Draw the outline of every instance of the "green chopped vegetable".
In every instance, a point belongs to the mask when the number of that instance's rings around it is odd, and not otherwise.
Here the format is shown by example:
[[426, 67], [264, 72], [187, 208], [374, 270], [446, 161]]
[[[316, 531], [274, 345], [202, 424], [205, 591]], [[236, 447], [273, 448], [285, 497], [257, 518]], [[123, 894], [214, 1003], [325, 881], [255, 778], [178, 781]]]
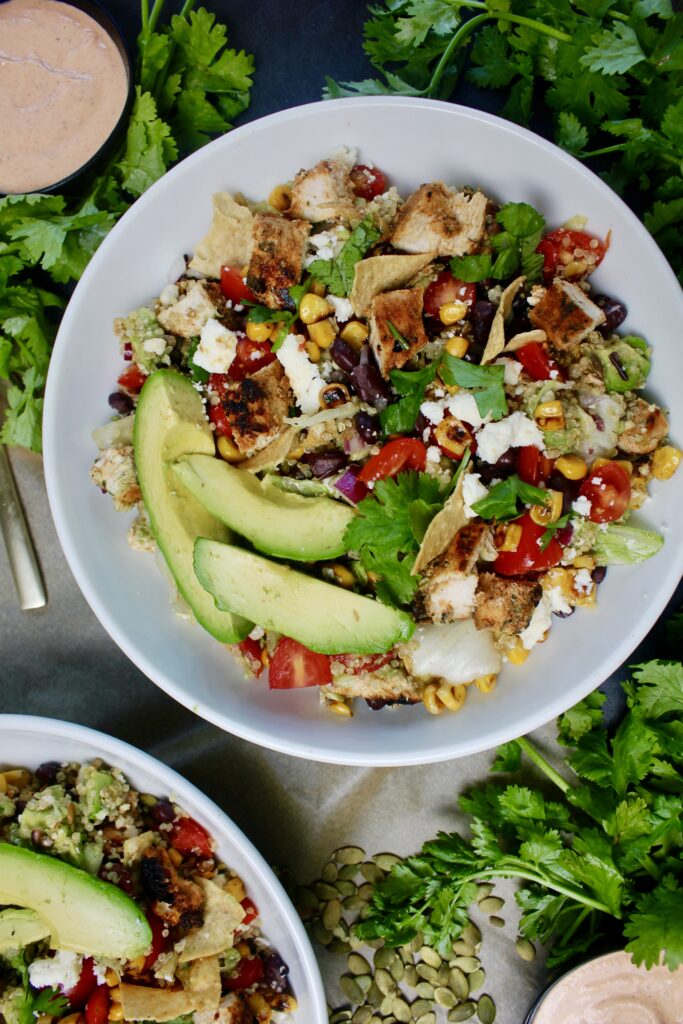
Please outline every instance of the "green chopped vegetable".
[[410, 347], [410, 343], [391, 321], [387, 321], [388, 328], [391, 335], [402, 350], [407, 351]]
[[442, 357], [439, 372], [445, 384], [474, 390], [474, 396], [479, 413], [483, 417], [490, 415], [493, 420], [502, 419], [508, 411], [504, 385], [504, 366], [480, 366], [446, 353]]
[[532, 485], [526, 483], [515, 473], [493, 486], [487, 495], [472, 504], [472, 510], [483, 519], [493, 520], [500, 522], [516, 518], [520, 513], [518, 502], [531, 505], [546, 505], [548, 498], [548, 492]]
[[590, 350], [602, 372], [606, 389], [610, 393], [622, 393], [644, 387], [650, 370], [649, 346], [642, 338], [629, 335], [601, 345], [592, 346]]
[[434, 379], [438, 365], [434, 362], [417, 371], [402, 371], [396, 370], [389, 372], [392, 385], [401, 397], [399, 401], [388, 406], [380, 413], [380, 422], [385, 435], [405, 433], [413, 433], [421, 405], [424, 400], [426, 388]]
[[564, 528], [568, 523], [571, 517], [571, 513], [566, 513], [546, 528], [540, 539], [540, 550], [545, 551], [554, 537], [557, 531]]
[[278, 323], [282, 324], [273, 340], [272, 351], [276, 352], [281, 346], [284, 340], [298, 316], [301, 302], [308, 289], [310, 281], [310, 276], [306, 276], [305, 280], [289, 289], [289, 294], [295, 308], [291, 310], [273, 310], [266, 306], [245, 301], [245, 305], [250, 307], [247, 319], [255, 323]]
[[615, 523], [611, 523], [597, 530], [593, 552], [599, 565], [634, 564], [645, 560], [656, 554], [664, 544], [664, 538], [656, 531]]
[[29, 973], [24, 950], [7, 950], [0, 955], [0, 966], [4, 963], [19, 976], [20, 987], [10, 991], [2, 1001], [2, 1010], [12, 1024], [35, 1024], [37, 1016], [44, 1013], [56, 1017], [64, 1016], [69, 1007], [68, 1001], [62, 993], [51, 987], [37, 991], [30, 986]]
[[336, 257], [331, 260], [316, 259], [308, 269], [313, 278], [322, 282], [332, 294], [339, 296], [347, 296], [352, 289], [356, 263], [360, 261], [371, 247], [379, 240], [381, 233], [374, 223], [372, 217], [367, 216], [355, 228]]

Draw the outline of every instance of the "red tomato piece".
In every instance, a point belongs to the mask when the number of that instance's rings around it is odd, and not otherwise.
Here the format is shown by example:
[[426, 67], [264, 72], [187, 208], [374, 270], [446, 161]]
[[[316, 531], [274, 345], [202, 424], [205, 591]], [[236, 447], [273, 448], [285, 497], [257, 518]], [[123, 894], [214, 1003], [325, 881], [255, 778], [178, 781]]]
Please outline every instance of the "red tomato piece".
[[232, 428], [222, 405], [220, 402], [215, 404], [209, 403], [207, 407], [209, 421], [214, 424], [216, 436], [226, 436], [232, 438]]
[[245, 927], [251, 923], [258, 916], [259, 910], [250, 898], [247, 897], [241, 901], [241, 905], [245, 912], [245, 916], [241, 923], [241, 927]]
[[166, 927], [165, 923], [156, 915], [151, 911], [147, 911], [146, 915], [152, 934], [151, 948], [145, 959], [144, 970], [147, 970], [153, 967], [161, 953], [164, 952], [166, 945], [166, 937], [164, 934]]
[[513, 355], [522, 365], [524, 369], [531, 378], [536, 381], [553, 379], [564, 380], [564, 375], [558, 364], [551, 358], [543, 344], [535, 342], [531, 342], [516, 350]]
[[88, 1000], [85, 1006], [85, 1016], [86, 1024], [107, 1024], [110, 1006], [110, 997], [109, 988], [105, 985], [99, 985], [94, 991]]
[[220, 284], [222, 292], [226, 299], [238, 305], [245, 302], [257, 303], [256, 297], [245, 283], [240, 269], [223, 266], [221, 270]]
[[140, 392], [147, 378], [147, 374], [142, 369], [136, 365], [132, 365], [119, 376], [117, 381], [120, 387], [124, 388], [128, 392], [136, 393]]
[[552, 470], [552, 461], [545, 456], [536, 446], [524, 446], [518, 449], [517, 462], [517, 472], [522, 481], [531, 485], [536, 486], [546, 481]]
[[544, 259], [543, 273], [547, 282], [555, 276], [559, 276], [569, 280], [575, 280], [587, 276], [594, 271], [604, 258], [608, 247], [608, 243], [585, 232], [564, 228], [559, 228], [545, 236], [538, 245], [536, 251], [542, 254]]
[[350, 171], [350, 177], [353, 189], [355, 195], [369, 201], [387, 190], [387, 179], [385, 174], [378, 168], [360, 164], [356, 164]]
[[228, 374], [216, 373], [211, 373], [207, 385], [207, 389], [221, 401], [224, 399], [229, 383], [230, 383]]
[[240, 653], [246, 662], [251, 674], [255, 677], [259, 677], [265, 667], [262, 660], [262, 651], [258, 641], [248, 636], [244, 641], [240, 642], [237, 647]]
[[357, 478], [361, 483], [368, 484], [379, 479], [397, 475], [401, 471], [409, 470], [424, 471], [426, 464], [426, 448], [422, 441], [414, 438], [399, 438], [389, 442], [375, 455], [371, 457], [361, 470]]
[[169, 840], [172, 847], [182, 854], [196, 854], [205, 859], [213, 857], [210, 836], [206, 829], [193, 819], [188, 817], [180, 817], [174, 822]]
[[272, 351], [272, 346], [270, 342], [256, 342], [245, 338], [238, 342], [235, 357], [227, 375], [230, 381], [239, 381], [275, 361], [277, 357]]
[[350, 674], [371, 673], [376, 671], [389, 663], [394, 656], [394, 652], [390, 651], [384, 654], [368, 655], [346, 654], [334, 655], [334, 661], [341, 663], [344, 667], [345, 671]]
[[284, 689], [323, 685], [332, 682], [331, 664], [329, 656], [312, 651], [294, 639], [283, 637], [279, 641], [271, 657], [269, 669], [269, 689]]
[[438, 317], [440, 307], [444, 304], [457, 301], [466, 302], [471, 306], [476, 300], [476, 284], [468, 283], [456, 278], [450, 271], [446, 270], [440, 273], [436, 279], [427, 286], [424, 293], [424, 312], [426, 316]]
[[263, 977], [264, 971], [263, 961], [256, 956], [242, 958], [236, 967], [224, 980], [225, 987], [230, 991], [239, 991], [247, 989], [261, 981]]
[[83, 960], [81, 971], [78, 982], [70, 989], [63, 992], [68, 1001], [72, 1010], [82, 1010], [90, 997], [98, 986], [98, 982], [93, 969], [93, 962], [92, 958], [88, 957]]
[[535, 523], [528, 512], [514, 522], [522, 528], [522, 535], [516, 551], [499, 551], [494, 566], [494, 571], [504, 576], [522, 574], [533, 571], [541, 571], [551, 568], [559, 563], [562, 557], [563, 551], [562, 547], [554, 536], [545, 550], [541, 550], [540, 543], [541, 538], [546, 528]]
[[631, 494], [630, 478], [625, 469], [616, 462], [609, 462], [597, 469], [590, 471], [581, 486], [579, 494], [591, 502], [590, 520], [597, 523], [609, 523], [619, 519], [628, 507]]

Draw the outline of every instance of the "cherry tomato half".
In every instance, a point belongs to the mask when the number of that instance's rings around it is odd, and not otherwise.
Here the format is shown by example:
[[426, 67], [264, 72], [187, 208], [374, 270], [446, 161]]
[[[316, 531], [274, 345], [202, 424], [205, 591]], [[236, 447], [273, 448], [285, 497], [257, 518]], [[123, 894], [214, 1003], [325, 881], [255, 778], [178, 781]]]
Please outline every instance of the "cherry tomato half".
[[232, 972], [224, 979], [224, 986], [230, 991], [239, 991], [247, 989], [261, 981], [263, 977], [264, 971], [263, 961], [257, 956], [243, 957]]
[[240, 269], [223, 266], [221, 270], [220, 284], [222, 292], [226, 299], [231, 301], [235, 304], [241, 304], [245, 302], [257, 303], [256, 297], [244, 282], [243, 276]]
[[615, 462], [609, 462], [597, 469], [590, 471], [581, 486], [579, 494], [591, 502], [590, 520], [597, 523], [608, 523], [619, 519], [628, 507], [631, 494], [630, 478], [626, 470]]
[[228, 376], [231, 381], [240, 381], [276, 360], [276, 356], [272, 351], [272, 346], [270, 342], [256, 342], [245, 338], [238, 341], [235, 357], [229, 369]]
[[241, 901], [241, 906], [245, 912], [245, 916], [242, 921], [240, 926], [245, 927], [255, 920], [259, 912], [257, 907], [249, 897], [247, 897]]
[[82, 1010], [90, 997], [98, 986], [98, 982], [93, 969], [93, 958], [87, 957], [83, 961], [78, 982], [70, 989], [65, 991], [64, 994], [72, 1010]]
[[359, 197], [369, 201], [387, 190], [387, 179], [384, 173], [378, 168], [360, 164], [356, 164], [350, 171], [350, 177], [354, 194]]
[[471, 306], [476, 300], [476, 284], [468, 283], [456, 278], [450, 271], [445, 270], [441, 272], [435, 280], [428, 285], [424, 293], [424, 312], [426, 316], [438, 317], [440, 307], [444, 304], [457, 301], [466, 302]]
[[357, 478], [361, 483], [368, 484], [376, 480], [397, 475], [400, 471], [409, 470], [424, 471], [426, 464], [426, 448], [423, 442], [414, 438], [398, 438], [388, 443], [375, 455], [371, 457], [361, 470]]
[[543, 345], [536, 342], [531, 342], [516, 350], [513, 355], [522, 365], [527, 374], [535, 381], [554, 379], [563, 380], [564, 376], [558, 364], [552, 359]]
[[141, 368], [134, 364], [124, 371], [117, 379], [119, 386], [132, 393], [139, 393], [147, 379], [147, 375]]
[[223, 436], [232, 437], [232, 428], [221, 402], [215, 404], [209, 403], [207, 407], [207, 411], [209, 420], [214, 426], [216, 436]]
[[283, 637], [279, 641], [271, 657], [269, 669], [269, 689], [284, 689], [323, 685], [332, 682], [331, 664], [329, 656], [312, 651], [294, 639]]
[[341, 663], [348, 674], [356, 675], [362, 673], [371, 673], [376, 671], [390, 662], [394, 656], [394, 652], [390, 651], [384, 654], [367, 655], [349, 654], [334, 655], [334, 661]]
[[166, 937], [164, 934], [166, 927], [165, 922], [151, 911], [146, 911], [146, 917], [152, 933], [151, 948], [145, 959], [144, 970], [147, 970], [153, 967], [161, 953], [164, 952], [166, 945]]
[[86, 1024], [107, 1024], [110, 1006], [110, 997], [109, 988], [105, 985], [99, 985], [94, 991], [88, 1000], [85, 1006], [85, 1018]]
[[180, 817], [173, 824], [169, 839], [170, 845], [182, 854], [196, 854], [205, 859], [212, 858], [212, 848], [209, 834], [206, 829], [193, 819], [188, 817]]
[[264, 665], [262, 658], [262, 651], [258, 641], [248, 636], [244, 641], [240, 642], [237, 647], [242, 657], [246, 662], [251, 674], [255, 677], [259, 677], [263, 671]]
[[558, 564], [562, 558], [563, 548], [554, 536], [543, 552], [540, 546], [540, 540], [546, 528], [533, 522], [528, 512], [513, 522], [522, 528], [522, 535], [516, 551], [499, 551], [494, 566], [494, 571], [504, 576], [521, 574], [533, 571], [540, 571], [548, 569]]
[[517, 472], [522, 481], [531, 485], [536, 486], [546, 481], [552, 469], [552, 461], [545, 456], [536, 446], [523, 446], [518, 449], [517, 460]]
[[585, 232], [563, 228], [559, 228], [545, 236], [535, 250], [544, 256], [543, 274], [547, 282], [557, 275], [572, 281], [587, 276], [595, 270], [605, 256], [608, 246], [604, 241]]

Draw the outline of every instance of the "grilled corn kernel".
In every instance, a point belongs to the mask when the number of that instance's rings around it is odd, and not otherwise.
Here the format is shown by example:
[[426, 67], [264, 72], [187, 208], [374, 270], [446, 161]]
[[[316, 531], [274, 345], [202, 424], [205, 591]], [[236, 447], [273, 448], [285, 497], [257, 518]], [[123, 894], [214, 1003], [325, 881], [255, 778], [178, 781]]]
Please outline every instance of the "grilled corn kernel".
[[563, 429], [565, 425], [565, 421], [562, 403], [558, 400], [540, 403], [535, 409], [534, 416], [540, 428], [544, 430], [550, 430]]
[[239, 942], [235, 947], [236, 951], [239, 953], [241, 958], [246, 958], [251, 956], [251, 950], [249, 946], [246, 942]]
[[273, 327], [273, 323], [257, 323], [248, 321], [246, 325], [246, 334], [248, 339], [255, 342], [263, 342], [267, 340], [271, 337]]
[[571, 603], [575, 606], [580, 607], [591, 607], [596, 604], [597, 592], [597, 588], [591, 579], [589, 590], [584, 586], [577, 586], [576, 578], [578, 573], [585, 570], [579, 569], [569, 570], [572, 587]]
[[320, 362], [321, 356], [321, 350], [319, 346], [316, 342], [310, 340], [305, 343], [304, 347], [309, 359], [314, 363]]
[[268, 198], [269, 205], [278, 211], [282, 213], [289, 209], [291, 202], [291, 187], [287, 184], [279, 184], [273, 188]]
[[292, 1012], [298, 1009], [298, 1005], [297, 1001], [293, 995], [287, 993], [278, 997], [278, 1011], [284, 1013]]
[[339, 383], [331, 383], [323, 387], [320, 392], [319, 399], [319, 404], [321, 409], [326, 409], [335, 408], [344, 405], [350, 401], [350, 393], [346, 385]]
[[122, 995], [120, 985], [116, 985], [111, 987], [109, 993], [111, 1002], [122, 1002]]
[[339, 716], [348, 718], [353, 717], [353, 712], [349, 704], [343, 701], [332, 701], [327, 706], [332, 713]]
[[469, 345], [469, 341], [465, 338], [461, 336], [457, 336], [447, 340], [445, 348], [447, 353], [458, 358], [463, 358], [467, 352]]
[[636, 476], [631, 481], [631, 494], [629, 500], [629, 509], [636, 510], [641, 508], [648, 496], [647, 487], [647, 483], [645, 479]]
[[302, 298], [299, 309], [299, 316], [303, 323], [307, 325], [312, 325], [320, 321], [329, 316], [332, 311], [332, 306], [322, 297], [308, 291]]
[[495, 689], [497, 681], [497, 674], [489, 674], [484, 676], [476, 678], [474, 681], [475, 685], [479, 691], [486, 694], [490, 693]]
[[436, 693], [436, 699], [449, 710], [456, 711], [460, 709], [464, 704], [466, 699], [467, 693], [466, 687], [462, 684], [454, 684], [443, 683], [438, 685]]
[[563, 497], [561, 492], [552, 490], [547, 490], [547, 501], [545, 505], [535, 505], [530, 508], [530, 518], [538, 525], [547, 525], [555, 522], [562, 516]]
[[683, 453], [678, 449], [672, 446], [666, 445], [655, 451], [652, 462], [652, 471], [656, 479], [661, 480], [666, 480], [673, 476], [682, 461]]
[[562, 595], [568, 602], [573, 603], [574, 599], [573, 582], [573, 577], [568, 569], [560, 567], [556, 567], [549, 570], [542, 578], [542, 585], [545, 590], [551, 589], [556, 587], [560, 589]]
[[225, 891], [231, 895], [240, 903], [246, 898], [246, 891], [243, 882], [239, 877], [235, 876], [228, 881], [224, 887]]
[[507, 651], [507, 657], [509, 662], [515, 665], [522, 665], [527, 659], [530, 652], [525, 648], [521, 642], [517, 641], [516, 645]]
[[444, 704], [438, 698], [438, 693], [439, 685], [435, 683], [431, 683], [426, 686], [423, 692], [423, 703], [427, 711], [433, 715], [440, 715], [444, 709]]
[[567, 479], [575, 481], [583, 478], [586, 474], [588, 470], [586, 462], [578, 456], [572, 455], [559, 457], [555, 462], [555, 468]]
[[232, 463], [240, 461], [243, 457], [236, 445], [224, 434], [217, 438], [216, 443], [219, 455], [227, 462]]
[[334, 563], [328, 567], [330, 575], [338, 585], [348, 589], [353, 588], [356, 582], [355, 576], [347, 567], [338, 563]]
[[169, 856], [171, 860], [176, 867], [180, 866], [182, 864], [183, 858], [182, 854], [177, 850], [173, 848], [169, 848]]
[[625, 470], [629, 476], [633, 473], [633, 464], [627, 460], [617, 460], [611, 459], [599, 458], [594, 460], [591, 469], [594, 470], [598, 469], [606, 465], [613, 463], [617, 464]]
[[310, 339], [316, 343], [321, 349], [325, 349], [331, 346], [337, 334], [338, 329], [336, 323], [331, 317], [308, 325], [308, 331]]
[[124, 1018], [124, 1012], [123, 1007], [121, 1003], [111, 1003], [108, 1013], [108, 1019], [114, 1021], [122, 1021]]
[[591, 571], [596, 567], [595, 559], [588, 555], [578, 555], [573, 561], [572, 564], [573, 568], [579, 569], [583, 568]]
[[460, 301], [454, 301], [443, 304], [439, 308], [439, 317], [442, 323], [446, 325], [451, 325], [460, 321], [466, 316], [468, 309], [468, 304]]
[[317, 280], [310, 283], [309, 289], [311, 293], [317, 296], [324, 296], [326, 291], [326, 285], [321, 281]]
[[257, 1021], [261, 1024], [266, 1024], [271, 1019], [272, 1011], [265, 999], [260, 993], [254, 993], [247, 996], [247, 1001]]
[[29, 772], [24, 769], [10, 769], [2, 773], [7, 784], [11, 785], [21, 790], [29, 784], [31, 777]]
[[116, 972], [111, 968], [106, 968], [105, 976], [105, 980], [108, 987], [118, 986], [119, 982], [118, 976]]
[[512, 552], [517, 550], [522, 537], [522, 528], [519, 524], [511, 523], [505, 529], [503, 540], [498, 549], [501, 551]]
[[368, 327], [360, 321], [356, 320], [351, 320], [345, 325], [340, 334], [341, 338], [357, 350], [360, 349], [368, 337], [369, 333]]

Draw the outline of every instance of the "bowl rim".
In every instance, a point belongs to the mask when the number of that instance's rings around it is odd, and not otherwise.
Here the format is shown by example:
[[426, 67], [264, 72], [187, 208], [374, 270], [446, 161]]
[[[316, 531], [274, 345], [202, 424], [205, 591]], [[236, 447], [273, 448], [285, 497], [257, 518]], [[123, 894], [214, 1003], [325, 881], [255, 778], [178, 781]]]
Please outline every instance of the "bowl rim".
[[[638, 236], [641, 250], [678, 291], [678, 283], [671, 267], [644, 225], [622, 199], [595, 174], [574, 157], [534, 132], [491, 114], [450, 102], [399, 96], [371, 96], [318, 101], [282, 110], [242, 125], [210, 143], [173, 167], [133, 204], [114, 227], [91, 260], [68, 305], [55, 342], [47, 379], [43, 420], [45, 475], [50, 508], [62, 549], [81, 592], [107, 633], [147, 678], [188, 709], [230, 733], [271, 750], [324, 763], [371, 767], [392, 767], [444, 762], [482, 752], [545, 725], [600, 685], [626, 661], [639, 642], [647, 635], [673, 594], [683, 572], [683, 544], [663, 568], [659, 586], [640, 617], [637, 633], [627, 634], [605, 654], [599, 670], [587, 674], [569, 705], [561, 694], [538, 710], [528, 711], [515, 729], [493, 723], [485, 744], [479, 739], [460, 738], [456, 750], [446, 741], [425, 751], [366, 749], [358, 753], [329, 750], [322, 740], [305, 743], [289, 739], [285, 731], [279, 734], [236, 720], [208, 706], [156, 669], [151, 658], [144, 650], [132, 645], [111, 618], [99, 589], [90, 583], [87, 566], [58, 496], [57, 435], [60, 423], [55, 383], [65, 362], [67, 338], [76, 314], [75, 298], [83, 292], [108, 258], [109, 249], [139, 208], [172, 188], [176, 178], [220, 150], [272, 125], [290, 122], [322, 110], [403, 107], [417, 113], [420, 109], [439, 110], [458, 119], [484, 123], [542, 149], [569, 166], [576, 175], [590, 181], [591, 187], [618, 207]], [[683, 292], [679, 295], [680, 314], [683, 321]]]
[[[310, 940], [293, 904], [273, 870], [253, 843], [221, 808], [197, 787], [174, 769], [155, 757], [127, 742], [95, 729], [64, 720], [34, 715], [0, 714], [0, 734], [20, 732], [34, 734], [36, 739], [46, 735], [67, 741], [80, 741], [100, 751], [103, 758], [115, 766], [117, 760], [127, 761], [154, 776], [168, 793], [178, 794], [178, 802], [200, 808], [200, 812], [212, 822], [212, 834], [221, 841], [238, 848], [249, 862], [276, 904], [299, 955], [316, 1024], [327, 1024], [328, 1019], [326, 998], [320, 971]], [[3, 764], [0, 744], [0, 767]]]

